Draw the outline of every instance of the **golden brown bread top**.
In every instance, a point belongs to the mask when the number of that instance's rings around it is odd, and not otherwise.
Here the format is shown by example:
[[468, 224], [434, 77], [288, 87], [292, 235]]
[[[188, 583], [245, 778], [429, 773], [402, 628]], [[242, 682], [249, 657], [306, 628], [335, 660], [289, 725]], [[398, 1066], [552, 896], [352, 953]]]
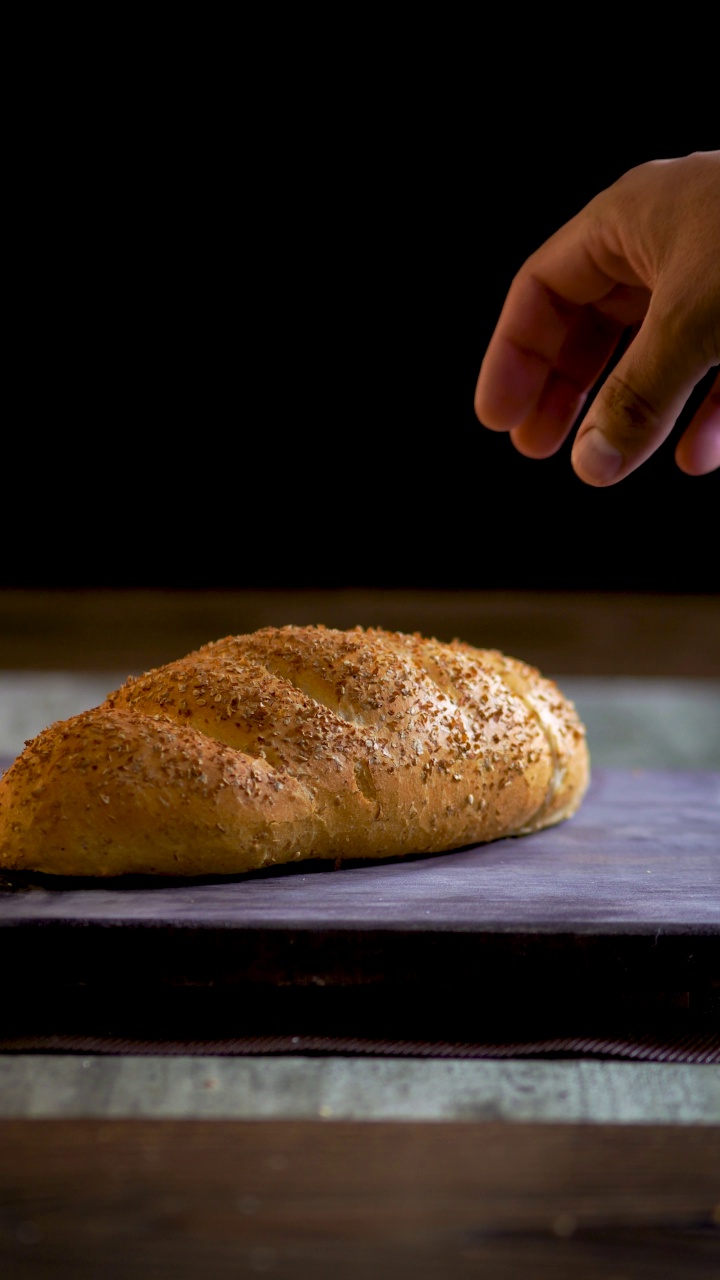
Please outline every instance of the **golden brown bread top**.
[[521, 661], [495, 651], [375, 628], [340, 630], [317, 626], [269, 628], [214, 641], [178, 660], [128, 680], [96, 708], [50, 726], [30, 741], [0, 782], [0, 866], [55, 874], [101, 876], [137, 873], [185, 876], [241, 873], [273, 864], [312, 858], [355, 859], [438, 852], [538, 830], [569, 817], [579, 807], [590, 777], [585, 728], [555, 683]]

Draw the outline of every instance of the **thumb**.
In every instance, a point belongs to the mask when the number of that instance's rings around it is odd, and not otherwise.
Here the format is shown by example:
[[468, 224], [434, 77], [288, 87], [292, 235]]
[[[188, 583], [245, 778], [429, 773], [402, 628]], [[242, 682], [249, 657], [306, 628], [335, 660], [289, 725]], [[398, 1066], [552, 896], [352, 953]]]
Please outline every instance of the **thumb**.
[[695, 387], [710, 366], [703, 364], [695, 345], [675, 329], [671, 340], [665, 326], [654, 319], [658, 311], [651, 306], [642, 325], [618, 362], [599, 389], [577, 433], [571, 455], [572, 468], [583, 482], [598, 487], [605, 487], [623, 479], [648, 459], [667, 438]]

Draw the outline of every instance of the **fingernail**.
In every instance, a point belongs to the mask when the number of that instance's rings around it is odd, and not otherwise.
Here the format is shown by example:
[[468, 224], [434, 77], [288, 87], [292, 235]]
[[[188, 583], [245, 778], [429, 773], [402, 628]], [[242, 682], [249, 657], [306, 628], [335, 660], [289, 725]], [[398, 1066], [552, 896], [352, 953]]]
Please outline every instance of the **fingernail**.
[[612, 445], [607, 440], [600, 430], [596, 428], [589, 431], [577, 442], [573, 451], [572, 464], [583, 480], [601, 485], [610, 483], [618, 476], [624, 461], [622, 454]]

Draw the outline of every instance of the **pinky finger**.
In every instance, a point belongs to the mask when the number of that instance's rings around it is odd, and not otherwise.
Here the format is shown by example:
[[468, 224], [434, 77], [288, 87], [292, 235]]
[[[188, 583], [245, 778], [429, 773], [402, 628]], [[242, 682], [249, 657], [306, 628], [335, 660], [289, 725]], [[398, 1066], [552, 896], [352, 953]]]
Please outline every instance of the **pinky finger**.
[[705, 475], [720, 467], [720, 370], [692, 418], [676, 447], [675, 458], [678, 467], [687, 474], [693, 476]]

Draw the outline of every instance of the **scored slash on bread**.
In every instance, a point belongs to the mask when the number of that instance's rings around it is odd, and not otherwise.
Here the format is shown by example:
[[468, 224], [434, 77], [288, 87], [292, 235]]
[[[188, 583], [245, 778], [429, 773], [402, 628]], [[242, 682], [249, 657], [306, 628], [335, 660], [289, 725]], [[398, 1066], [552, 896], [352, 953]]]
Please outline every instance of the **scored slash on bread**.
[[0, 868], [69, 876], [165, 875], [182, 876], [230, 875], [306, 859], [367, 859], [444, 852], [509, 836], [523, 836], [567, 819], [579, 808], [589, 782], [590, 762], [585, 729], [572, 702], [534, 667], [496, 650], [375, 628], [287, 625], [213, 641], [182, 658], [129, 679], [96, 707], [51, 725], [32, 738], [0, 781]]

